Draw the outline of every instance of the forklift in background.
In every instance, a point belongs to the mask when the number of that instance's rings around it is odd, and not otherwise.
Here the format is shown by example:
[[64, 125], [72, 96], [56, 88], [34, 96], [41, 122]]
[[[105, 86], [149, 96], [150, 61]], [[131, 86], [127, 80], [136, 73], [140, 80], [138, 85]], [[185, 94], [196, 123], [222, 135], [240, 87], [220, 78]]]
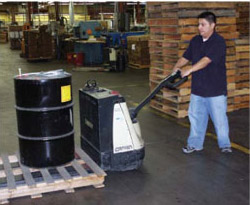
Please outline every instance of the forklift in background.
[[104, 56], [104, 66], [105, 68], [115, 72], [124, 72], [126, 68], [127, 64], [127, 56], [126, 49], [124, 43], [124, 41], [122, 41], [121, 34], [120, 32], [109, 32], [111, 33], [106, 33], [102, 35], [106, 37], [106, 44], [103, 50]]

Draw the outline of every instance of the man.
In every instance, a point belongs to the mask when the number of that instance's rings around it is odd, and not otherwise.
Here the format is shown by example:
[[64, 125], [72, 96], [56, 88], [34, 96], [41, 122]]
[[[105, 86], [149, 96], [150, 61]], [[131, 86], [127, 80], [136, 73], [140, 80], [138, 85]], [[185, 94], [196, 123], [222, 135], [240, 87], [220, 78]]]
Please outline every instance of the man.
[[190, 103], [188, 113], [189, 119], [191, 124], [189, 138], [188, 136], [187, 146], [183, 148], [183, 153], [190, 153], [202, 150], [206, 132], [209, 115], [213, 122], [218, 139], [218, 145], [222, 152], [232, 152], [229, 136], [229, 129], [227, 115], [226, 116], [227, 108], [227, 87], [225, 62], [226, 52], [226, 47], [224, 39], [215, 32], [216, 20], [216, 16], [211, 12], [204, 12], [198, 16], [199, 23], [198, 28], [200, 35], [195, 36], [191, 41], [189, 46], [181, 58], [177, 62], [172, 71], [178, 71], [190, 61], [192, 62], [192, 67], [183, 69], [181, 71], [182, 77], [192, 74], [192, 79]]

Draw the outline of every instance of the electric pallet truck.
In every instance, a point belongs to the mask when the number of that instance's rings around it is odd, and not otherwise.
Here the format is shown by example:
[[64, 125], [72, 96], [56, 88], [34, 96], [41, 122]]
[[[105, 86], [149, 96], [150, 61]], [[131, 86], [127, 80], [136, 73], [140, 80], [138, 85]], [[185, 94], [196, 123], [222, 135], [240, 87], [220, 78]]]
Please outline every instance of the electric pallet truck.
[[96, 81], [91, 80], [86, 83], [85, 87], [79, 90], [81, 135], [81, 147], [101, 168], [107, 171], [109, 170], [114, 171], [123, 171], [136, 169], [140, 167], [144, 158], [145, 153], [144, 142], [142, 138], [139, 124], [136, 118], [140, 110], [164, 87], [174, 89], [186, 81], [187, 77], [182, 78], [180, 70], [173, 73], [161, 81], [157, 87], [135, 108], [128, 109], [125, 99], [117, 91], [113, 91], [105, 88], [98, 87]]

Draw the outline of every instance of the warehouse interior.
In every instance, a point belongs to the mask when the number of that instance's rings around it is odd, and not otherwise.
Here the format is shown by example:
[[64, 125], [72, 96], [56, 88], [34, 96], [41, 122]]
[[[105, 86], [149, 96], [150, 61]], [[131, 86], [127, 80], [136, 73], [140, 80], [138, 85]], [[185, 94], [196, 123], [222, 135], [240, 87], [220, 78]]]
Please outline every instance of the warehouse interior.
[[[144, 204], [148, 205], [175, 204], [233, 204], [245, 205], [249, 204], [249, 81], [249, 2], [140, 2], [63, 2], [53, 1], [31, 2], [12, 2], [0, 1], [0, 136], [0, 204], [77, 204], [112, 204]], [[222, 153], [218, 146], [216, 133], [213, 124], [209, 119], [203, 151], [188, 154], [182, 153], [182, 147], [186, 146], [190, 128], [188, 113], [191, 90], [191, 76], [179, 86], [169, 87], [169, 83], [159, 87], [163, 81], [168, 81], [176, 62], [184, 53], [193, 37], [198, 34], [198, 23], [197, 16], [204, 11], [212, 11], [217, 17], [216, 32], [224, 38], [226, 43], [227, 107], [232, 153]], [[112, 150], [116, 143], [120, 145], [124, 140], [120, 138], [117, 142], [113, 136], [127, 133], [126, 129], [115, 120], [125, 118], [131, 136], [139, 136], [133, 144], [141, 149], [124, 152], [122, 146], [117, 150]], [[116, 113], [115, 103], [121, 104], [122, 116]], [[157, 88], [157, 93], [150, 95]], [[63, 141], [70, 137], [71, 141]]]

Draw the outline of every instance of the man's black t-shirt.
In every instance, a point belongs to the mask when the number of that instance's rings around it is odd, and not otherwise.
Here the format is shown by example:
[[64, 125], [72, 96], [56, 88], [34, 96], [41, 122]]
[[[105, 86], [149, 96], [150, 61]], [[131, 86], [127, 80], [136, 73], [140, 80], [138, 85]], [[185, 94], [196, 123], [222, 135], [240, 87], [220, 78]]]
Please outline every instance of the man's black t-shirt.
[[222, 95], [227, 95], [227, 91], [226, 68], [225, 64], [226, 58], [226, 45], [223, 37], [214, 32], [207, 41], [203, 42], [203, 38], [199, 35], [195, 36], [191, 41], [188, 48], [183, 55], [183, 57], [192, 62], [193, 65], [197, 63], [200, 59], [204, 57], [208, 57], [212, 62], [210, 63], [204, 68], [196, 72], [192, 73], [192, 78], [191, 93], [199, 96], [206, 97], [212, 97]]

